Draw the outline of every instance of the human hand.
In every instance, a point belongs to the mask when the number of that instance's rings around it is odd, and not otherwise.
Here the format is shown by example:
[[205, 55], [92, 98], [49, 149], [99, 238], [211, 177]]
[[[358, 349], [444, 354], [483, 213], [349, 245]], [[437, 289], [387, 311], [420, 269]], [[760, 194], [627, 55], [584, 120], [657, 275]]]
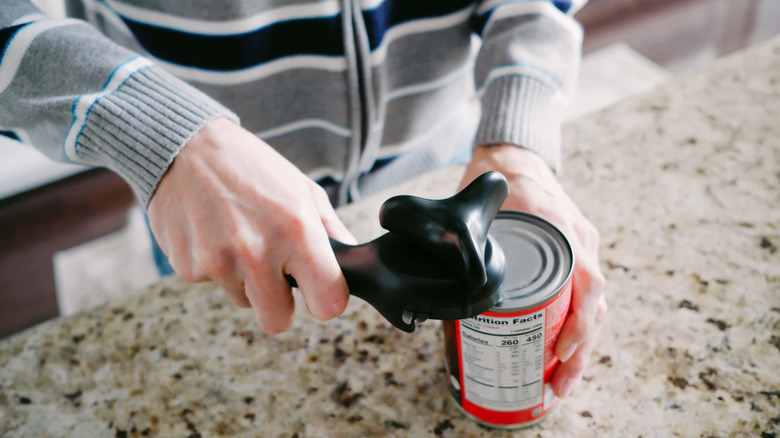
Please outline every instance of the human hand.
[[238, 307], [252, 307], [258, 325], [268, 334], [286, 331], [292, 324], [294, 299], [284, 274], [292, 275], [296, 280], [309, 312], [318, 319], [325, 320], [341, 315], [349, 298], [347, 285], [329, 243], [328, 236], [352, 244], [356, 240], [337, 217], [324, 190], [264, 142], [232, 121], [222, 118], [209, 123], [187, 143], [166, 173], [151, 200], [148, 210], [151, 229], [177, 274], [187, 282], [216, 281]]
[[559, 397], [566, 397], [580, 380], [607, 312], [607, 306], [603, 293], [605, 281], [598, 264], [598, 231], [582, 214], [566, 193], [545, 161], [534, 152], [512, 145], [496, 145], [476, 148], [463, 178], [461, 188], [483, 173], [492, 170], [500, 171], [507, 179], [509, 186], [509, 196], [503, 205], [504, 209], [523, 211], [545, 218], [559, 228], [567, 237], [572, 246], [576, 258], [572, 282], [572, 298], [570, 312], [559, 336], [554, 352], [561, 362], [552, 377], [552, 388]]

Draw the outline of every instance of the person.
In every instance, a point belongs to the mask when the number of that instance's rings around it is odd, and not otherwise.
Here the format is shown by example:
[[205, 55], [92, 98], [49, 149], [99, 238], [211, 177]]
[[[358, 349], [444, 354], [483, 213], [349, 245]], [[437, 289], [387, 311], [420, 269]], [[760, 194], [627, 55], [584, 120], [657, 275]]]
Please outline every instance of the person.
[[5, 0], [0, 15], [0, 129], [32, 144], [53, 159], [106, 167], [123, 176], [147, 211], [151, 229], [178, 276], [189, 282], [216, 281], [237, 306], [252, 308], [259, 326], [267, 333], [283, 332], [291, 326], [294, 302], [285, 274], [295, 277], [309, 313], [323, 321], [342, 314], [348, 299], [348, 289], [329, 245], [328, 236], [351, 244], [356, 241], [338, 218], [332, 206], [350, 202], [469, 154], [463, 185], [488, 169], [506, 175], [511, 193], [503, 207], [537, 214], [558, 225], [571, 240], [576, 256], [571, 311], [555, 349], [562, 362], [552, 382], [557, 395], [566, 396], [581, 377], [607, 309], [603, 294], [604, 280], [598, 265], [598, 233], [557, 182], [562, 112], [576, 75], [583, 32], [571, 16], [580, 5], [570, 1], [358, 0], [251, 1], [247, 0], [138, 2], [134, 0], [68, 1], [69, 15], [82, 18], [49, 19], [27, 0]]

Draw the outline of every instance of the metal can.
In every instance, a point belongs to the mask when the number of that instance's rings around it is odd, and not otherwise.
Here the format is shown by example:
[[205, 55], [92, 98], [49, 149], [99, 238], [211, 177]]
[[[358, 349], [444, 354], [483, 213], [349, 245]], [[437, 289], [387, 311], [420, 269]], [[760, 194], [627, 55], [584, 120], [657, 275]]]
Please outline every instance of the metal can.
[[558, 402], [549, 382], [559, 361], [554, 352], [555, 343], [569, 310], [574, 256], [568, 240], [556, 227], [541, 218], [521, 212], [500, 211], [488, 231], [506, 253], [507, 272], [501, 287], [499, 300], [489, 311], [469, 319], [442, 322], [447, 367], [451, 392], [464, 412], [486, 426], [502, 428], [519, 428], [529, 426], [541, 421]]

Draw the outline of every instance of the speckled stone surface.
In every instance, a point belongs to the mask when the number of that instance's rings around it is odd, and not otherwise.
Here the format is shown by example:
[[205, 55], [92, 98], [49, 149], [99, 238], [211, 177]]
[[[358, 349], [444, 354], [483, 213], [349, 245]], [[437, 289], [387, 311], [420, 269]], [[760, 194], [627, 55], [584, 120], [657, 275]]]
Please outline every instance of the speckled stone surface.
[[[708, 70], [679, 77], [651, 93], [566, 127], [567, 163], [561, 178], [573, 197], [602, 232], [602, 267], [608, 279], [607, 293], [611, 312], [582, 384], [545, 422], [513, 435], [533, 437], [775, 437], [780, 431], [780, 73], [780, 39], [724, 59]], [[0, 342], [0, 436], [261, 436], [265, 437], [394, 436], [513, 436], [511, 432], [486, 429], [463, 416], [448, 394], [439, 325], [426, 322], [413, 334], [404, 334], [385, 323], [371, 308], [355, 298], [342, 318], [322, 323], [310, 318], [301, 305], [292, 331], [270, 337], [260, 333], [249, 311], [235, 308], [212, 284], [190, 285], [171, 278], [118, 302], [70, 318], [54, 320]], [[339, 211], [361, 241], [379, 233], [376, 216], [384, 194]], [[396, 192], [439, 197], [454, 193], [462, 168], [444, 170], [399, 187]]]

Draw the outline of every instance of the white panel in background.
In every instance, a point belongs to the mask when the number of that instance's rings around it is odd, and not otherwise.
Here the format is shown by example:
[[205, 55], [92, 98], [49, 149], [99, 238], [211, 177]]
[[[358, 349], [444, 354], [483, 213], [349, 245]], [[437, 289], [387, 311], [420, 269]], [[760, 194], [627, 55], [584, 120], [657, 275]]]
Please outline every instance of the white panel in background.
[[58, 305], [61, 315], [71, 315], [94, 307], [110, 301], [116, 301], [158, 280], [159, 276], [153, 261], [150, 238], [143, 214], [139, 207], [134, 207], [129, 214], [128, 224], [124, 229], [73, 248], [56, 253], [53, 260]]
[[0, 136], [0, 200], [75, 174], [87, 170], [85, 166], [55, 162], [28, 145]]
[[33, 5], [34, 4], [46, 14], [53, 18], [61, 18], [65, 17], [65, 7], [64, 0], [32, 0]]
[[616, 43], [586, 55], [582, 61], [575, 96], [569, 108], [565, 119], [569, 121], [606, 108], [625, 98], [649, 91], [665, 81], [670, 77], [670, 73], [624, 43]]

